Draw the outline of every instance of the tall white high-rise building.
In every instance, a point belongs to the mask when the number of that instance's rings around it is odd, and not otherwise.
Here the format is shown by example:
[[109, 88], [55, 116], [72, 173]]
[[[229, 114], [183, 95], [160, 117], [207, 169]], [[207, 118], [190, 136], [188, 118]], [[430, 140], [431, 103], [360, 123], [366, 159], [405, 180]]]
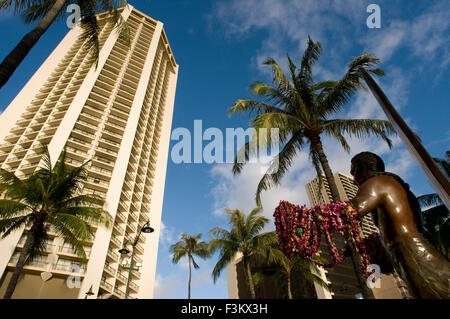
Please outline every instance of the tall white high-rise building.
[[[129, 272], [121, 267], [121, 257], [118, 251], [127, 243], [131, 243], [148, 220], [155, 233], [140, 235], [135, 250], [134, 260], [142, 265], [138, 271], [133, 271], [129, 283], [129, 298], [152, 298], [153, 294], [165, 179], [178, 68], [161, 23], [129, 6], [119, 10], [130, 29], [130, 48], [118, 40], [118, 34], [107, 18], [107, 13], [98, 14], [100, 50], [97, 69], [92, 65], [92, 58], [79, 38], [81, 27], [73, 27], [3, 113], [0, 118], [0, 166], [22, 178], [34, 172], [41, 159], [41, 143], [47, 144], [53, 164], [57, 161], [63, 149], [67, 149], [67, 162], [75, 167], [90, 159], [88, 179], [82, 192], [101, 195], [106, 201], [105, 208], [115, 221], [112, 228], [97, 227], [94, 240], [86, 244], [87, 264], [83, 267], [70, 247], [51, 228], [45, 252], [41, 258], [26, 266], [12, 298], [84, 298], [90, 287], [95, 294], [88, 298], [124, 298]], [[24, 241], [28, 229], [21, 229], [0, 241], [0, 295], [5, 291]]]

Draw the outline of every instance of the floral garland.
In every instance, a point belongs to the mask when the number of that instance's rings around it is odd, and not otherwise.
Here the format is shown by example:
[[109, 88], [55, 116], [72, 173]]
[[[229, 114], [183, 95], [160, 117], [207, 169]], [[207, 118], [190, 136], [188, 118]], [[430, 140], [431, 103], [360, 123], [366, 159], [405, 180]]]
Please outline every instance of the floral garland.
[[317, 256], [322, 234], [323, 233], [329, 249], [331, 261], [327, 263], [314, 259], [312, 260], [318, 265], [324, 267], [332, 267], [341, 264], [344, 258], [344, 252], [339, 252], [333, 241], [333, 232], [338, 232], [344, 235], [351, 240], [357, 252], [362, 258], [361, 265], [363, 274], [367, 277], [366, 271], [369, 264], [370, 264], [365, 245], [360, 235], [360, 228], [358, 222], [359, 214], [353, 208], [349, 202], [339, 202], [322, 205], [317, 205], [312, 208], [307, 208], [303, 206], [294, 205], [286, 201], [280, 201], [279, 205], [274, 212], [276, 231], [279, 241], [280, 247], [285, 255], [290, 258], [297, 256], [307, 259]]

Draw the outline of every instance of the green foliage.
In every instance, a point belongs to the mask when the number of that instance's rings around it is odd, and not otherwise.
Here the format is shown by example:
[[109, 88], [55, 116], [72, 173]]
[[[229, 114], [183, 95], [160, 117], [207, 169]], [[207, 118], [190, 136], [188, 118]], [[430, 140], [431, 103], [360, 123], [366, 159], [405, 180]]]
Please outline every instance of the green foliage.
[[249, 87], [252, 94], [261, 100], [244, 99], [238, 100], [231, 108], [229, 113], [254, 113], [255, 117], [250, 122], [250, 126], [256, 129], [257, 134], [239, 150], [234, 162], [233, 169], [234, 174], [239, 174], [243, 166], [256, 151], [260, 141], [265, 141], [268, 148], [274, 145], [270, 137], [259, 133], [258, 128], [279, 128], [279, 141], [282, 148], [278, 155], [271, 163], [266, 173], [258, 184], [256, 195], [257, 206], [261, 205], [260, 195], [262, 191], [279, 184], [281, 179], [290, 167], [297, 153], [310, 144], [310, 158], [320, 179], [322, 175], [321, 165], [317, 145], [321, 134], [325, 134], [338, 140], [346, 152], [350, 152], [350, 148], [345, 136], [356, 137], [362, 139], [372, 135], [380, 137], [391, 147], [392, 143], [387, 135], [396, 133], [389, 121], [370, 119], [338, 119], [330, 117], [341, 111], [359, 89], [365, 89], [360, 71], [360, 67], [373, 74], [383, 76], [384, 72], [380, 69], [373, 66], [380, 61], [371, 54], [367, 53], [355, 58], [348, 64], [347, 71], [340, 80], [315, 83], [312, 76], [312, 67], [319, 59], [322, 49], [321, 44], [308, 38], [308, 45], [301, 60], [301, 64], [299, 70], [287, 54], [290, 75], [286, 75], [277, 62], [271, 58], [263, 63], [271, 68], [273, 74], [272, 85], [261, 82], [255, 82]]
[[199, 257], [203, 259], [207, 258], [211, 256], [211, 252], [207, 243], [203, 241], [199, 242], [200, 237], [201, 239], [201, 234], [197, 234], [193, 236], [191, 236], [183, 232], [181, 235], [182, 240], [170, 246], [170, 251], [173, 255], [172, 263], [177, 263], [183, 257], [187, 256], [189, 264], [188, 294], [188, 299], [190, 299], [191, 293], [191, 262], [195, 269], [198, 269], [199, 267], [194, 258], [194, 255]]
[[191, 236], [183, 232], [181, 235], [182, 240], [170, 246], [170, 251], [173, 255], [172, 263], [178, 263], [181, 258], [188, 256], [191, 262], [192, 259], [194, 268], [199, 268], [193, 257], [194, 255], [199, 257], [203, 259], [211, 256], [208, 243], [203, 241], [199, 242], [200, 237], [201, 239], [201, 234], [197, 234], [193, 236]]
[[86, 166], [87, 162], [79, 167], [72, 169], [65, 164], [66, 152], [62, 152], [60, 160], [52, 167], [47, 147], [43, 147], [42, 166], [26, 179], [19, 179], [11, 172], [0, 168], [0, 230], [2, 240], [14, 231], [24, 226], [32, 227], [28, 235], [33, 237], [33, 244], [31, 249], [28, 253], [27, 262], [31, 262], [36, 257], [42, 255], [43, 247], [50, 226], [54, 227], [59, 236], [72, 245], [76, 253], [86, 262], [86, 255], [84, 249], [85, 242], [93, 238], [94, 234], [91, 223], [110, 227], [112, 223], [112, 218], [103, 208], [104, 202], [102, 198], [94, 195], [81, 195], [81, 189], [87, 176]]
[[[109, 22], [113, 24], [119, 35], [119, 40], [129, 48], [130, 42], [129, 27], [117, 9], [128, 5], [127, 0], [77, 0], [75, 1], [66, 1], [57, 16], [58, 20], [67, 18], [67, 7], [71, 4], [75, 4], [80, 7], [81, 15], [81, 24], [82, 32], [80, 36], [84, 42], [84, 46], [92, 53], [93, 61], [98, 66], [99, 50], [99, 34], [100, 30], [97, 21], [96, 14], [104, 12], [109, 12]], [[21, 14], [24, 22], [29, 24], [41, 19], [47, 15], [54, 4], [56, 0], [27, 1], [21, 0], [0, 0], [0, 9], [8, 9], [14, 6], [14, 12], [16, 15]]]
[[218, 278], [222, 270], [226, 267], [227, 264], [235, 258], [238, 253], [242, 253], [245, 265], [246, 260], [250, 255], [264, 252], [264, 247], [270, 239], [270, 232], [261, 233], [264, 227], [268, 223], [268, 219], [260, 215], [261, 209], [257, 208], [250, 212], [249, 216], [245, 216], [241, 211], [225, 209], [229, 217], [229, 224], [232, 228], [228, 230], [218, 227], [214, 228], [209, 232], [213, 239], [210, 243], [210, 248], [211, 252], [219, 251], [219, 259], [214, 268], [212, 274], [215, 283]]
[[276, 233], [272, 231], [271, 235], [270, 244], [266, 246], [265, 257], [266, 263], [276, 269], [280, 269], [287, 277], [291, 276], [294, 271], [306, 280], [317, 283], [324, 288], [329, 289], [327, 282], [323, 281], [321, 277], [317, 275], [320, 271], [313, 259], [305, 259], [299, 256], [293, 258], [289, 258], [285, 256], [280, 247], [277, 240]]

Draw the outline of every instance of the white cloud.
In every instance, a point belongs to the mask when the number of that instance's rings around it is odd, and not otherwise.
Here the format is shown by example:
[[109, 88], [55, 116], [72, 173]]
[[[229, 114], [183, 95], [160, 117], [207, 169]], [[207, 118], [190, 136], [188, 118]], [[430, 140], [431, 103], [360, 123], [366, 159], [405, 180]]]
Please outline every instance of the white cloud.
[[290, 0], [286, 1], [264, 0], [253, 0], [241, 1], [236, 0], [218, 2], [215, 6], [210, 18], [213, 24], [219, 22], [219, 27], [223, 26], [225, 37], [236, 39], [244, 39], [255, 31], [264, 30], [268, 35], [262, 42], [261, 46], [252, 62], [256, 67], [261, 68], [261, 62], [270, 56], [281, 61], [288, 50], [293, 57], [300, 56], [306, 47], [306, 40], [309, 34], [315, 41], [319, 41], [325, 46], [338, 42], [341, 50], [334, 52], [330, 60], [337, 60], [341, 53], [342, 49], [349, 49], [352, 43], [350, 38], [340, 36], [344, 33], [351, 34], [357, 25], [365, 22], [365, 8], [363, 3], [359, 0], [336, 1], [328, 0], [308, 0], [302, 1]]
[[[382, 28], [370, 31], [366, 26], [367, 13], [365, 8], [370, 2], [358, 0], [306, 0], [302, 1], [290, 0], [281, 1], [277, 0], [233, 0], [217, 2], [210, 17], [210, 21], [222, 28], [226, 37], [234, 39], [245, 39], [257, 31], [264, 30], [265, 36], [251, 63], [265, 73], [261, 62], [271, 56], [281, 62], [288, 50], [292, 56], [301, 56], [306, 46], [308, 34], [316, 41], [321, 42], [325, 50], [334, 50], [327, 58], [328, 62], [327, 70], [334, 74], [341, 71], [342, 62], [350, 56], [357, 55], [350, 49], [356, 44], [362, 46], [365, 51], [372, 52], [385, 63], [402, 48], [406, 48], [413, 56], [418, 57], [422, 62], [441, 61], [434, 64], [437, 71], [450, 65], [450, 6], [448, 1], [435, 2], [419, 15], [402, 19], [388, 13], [391, 3], [381, 1], [382, 15]], [[417, 68], [425, 67], [420, 63], [415, 63]]]
[[174, 229], [170, 227], [167, 227], [163, 221], [161, 221], [160, 236], [159, 241], [160, 245], [165, 247], [171, 245], [175, 243], [176, 238]]
[[[217, 216], [225, 216], [223, 212], [225, 208], [232, 209], [238, 209], [247, 214], [256, 207], [255, 196], [257, 185], [262, 177], [261, 168], [262, 164], [247, 164], [239, 175], [233, 176], [231, 169], [232, 164], [216, 164], [211, 170], [211, 177], [215, 186], [211, 191], [214, 199], [213, 208], [213, 213]], [[303, 180], [305, 181], [314, 177], [314, 173], [310, 164], [307, 153], [302, 152], [297, 155], [288, 174], [284, 177], [280, 186], [271, 189], [262, 193], [262, 204], [264, 208], [263, 215], [272, 220], [273, 212], [280, 200], [287, 200], [297, 204], [308, 203]]]

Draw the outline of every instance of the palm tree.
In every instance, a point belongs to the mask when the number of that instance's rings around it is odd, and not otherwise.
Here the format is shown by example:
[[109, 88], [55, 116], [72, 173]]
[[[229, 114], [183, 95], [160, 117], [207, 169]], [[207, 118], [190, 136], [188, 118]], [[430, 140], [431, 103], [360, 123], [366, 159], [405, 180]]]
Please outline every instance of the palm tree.
[[261, 208], [259, 207], [250, 212], [249, 216], [245, 216], [241, 211], [225, 209], [225, 211], [229, 216], [229, 224], [232, 230], [228, 230], [218, 227], [214, 228], [210, 232], [213, 239], [210, 243], [211, 252], [220, 251], [220, 257], [212, 272], [214, 283], [229, 262], [233, 261], [237, 254], [241, 252], [244, 271], [250, 292], [251, 297], [254, 299], [256, 298], [250, 262], [249, 261], [250, 256], [263, 253], [265, 244], [270, 240], [270, 232], [261, 233], [264, 227], [268, 223], [268, 219], [259, 215]]
[[[17, 68], [40, 38], [53, 23], [57, 17], [63, 17], [69, 4], [76, 4], [80, 7], [81, 17], [81, 26], [83, 30], [81, 37], [85, 41], [84, 45], [92, 52], [93, 61], [97, 66], [99, 51], [99, 29], [96, 16], [96, 13], [106, 11], [110, 13], [110, 20], [112, 24], [118, 27], [119, 37], [124, 43], [129, 43], [129, 38], [127, 25], [118, 11], [114, 0], [104, 0], [88, 1], [78, 0], [74, 1], [62, 0], [42, 0], [38, 1], [16, 0], [0, 0], [0, 9], [8, 9], [14, 6], [15, 14], [23, 14], [26, 23], [31, 23], [40, 20], [33, 30], [26, 34], [15, 47], [6, 57], [0, 65], [0, 88], [7, 82]], [[127, 6], [126, 0], [118, 0], [119, 6]]]
[[62, 152], [60, 160], [52, 167], [47, 147], [44, 147], [42, 160], [43, 166], [38, 168], [32, 175], [25, 179], [19, 179], [11, 172], [0, 169], [0, 232], [3, 239], [15, 231], [23, 227], [30, 228], [12, 276], [3, 298], [10, 299], [17, 284], [20, 275], [24, 266], [42, 254], [50, 226], [54, 227], [59, 236], [72, 245], [76, 254], [82, 257], [82, 262], [86, 263], [86, 255], [84, 249], [85, 242], [93, 238], [94, 230], [90, 223], [110, 227], [112, 219], [108, 213], [102, 209], [104, 202], [99, 196], [81, 194], [81, 189], [87, 177], [86, 162], [79, 167], [73, 168], [68, 167], [65, 162], [66, 152]]
[[197, 234], [193, 236], [191, 236], [183, 232], [181, 235], [182, 241], [180, 241], [170, 247], [170, 252], [173, 253], [173, 263], [177, 263], [183, 257], [187, 255], [188, 256], [189, 268], [188, 291], [188, 300], [191, 296], [191, 261], [195, 269], [199, 268], [198, 264], [194, 261], [194, 255], [195, 255], [203, 259], [211, 256], [208, 245], [205, 241], [197, 242], [201, 238], [201, 234]]
[[336, 138], [341, 144], [345, 151], [349, 152], [350, 148], [343, 134], [363, 138], [372, 135], [382, 137], [391, 148], [391, 141], [386, 135], [395, 132], [390, 122], [382, 120], [370, 119], [342, 119], [330, 118], [333, 114], [338, 113], [359, 88], [364, 88], [358, 68], [362, 66], [369, 72], [379, 75], [385, 74], [382, 70], [371, 67], [380, 61], [371, 54], [364, 54], [352, 60], [345, 75], [339, 81], [324, 81], [316, 84], [312, 78], [312, 65], [318, 60], [322, 50], [320, 43], [315, 43], [309, 38], [307, 48], [301, 61], [301, 66], [299, 71], [288, 55], [290, 78], [288, 78], [275, 60], [270, 58], [263, 63], [272, 67], [274, 86], [261, 82], [255, 82], [250, 85], [250, 92], [266, 101], [243, 99], [238, 100], [230, 109], [230, 115], [236, 113], [257, 112], [256, 116], [251, 120], [250, 125], [257, 130], [253, 138], [240, 149], [234, 161], [233, 170], [234, 174], [239, 174], [243, 166], [255, 149], [264, 139], [269, 147], [273, 142], [270, 135], [265, 136], [259, 129], [264, 128], [268, 129], [275, 128], [279, 130], [279, 141], [284, 146], [272, 163], [258, 185], [256, 195], [257, 204], [261, 206], [260, 193], [274, 185], [279, 185], [280, 181], [290, 166], [298, 151], [303, 150], [309, 143], [309, 154], [320, 180], [323, 169], [332, 194], [333, 201], [339, 201], [339, 194], [327, 158], [324, 151], [321, 138], [322, 134]]
[[291, 279], [293, 272], [305, 279], [311, 282], [314, 282], [329, 290], [328, 284], [319, 276], [314, 273], [321, 273], [312, 259], [305, 259], [298, 256], [291, 258], [286, 257], [279, 247], [276, 237], [276, 235], [273, 231], [271, 235], [274, 237], [273, 243], [267, 246], [267, 251], [266, 256], [268, 265], [272, 266], [272, 268], [279, 268], [285, 275], [287, 280], [288, 298], [293, 299], [291, 287]]
[[[361, 82], [360, 66], [375, 75], [385, 75], [381, 69], [372, 67], [380, 61], [372, 55], [367, 53], [355, 58], [349, 63], [347, 72], [340, 80], [315, 83], [312, 77], [312, 66], [319, 58], [322, 51], [321, 44], [308, 37], [308, 45], [302, 58], [299, 71], [288, 55], [289, 78], [274, 59], [269, 59], [263, 63], [272, 67], [274, 86], [261, 82], [256, 82], [250, 85], [250, 91], [264, 101], [245, 99], [238, 100], [231, 108], [230, 114], [236, 113], [257, 112], [256, 116], [251, 120], [250, 124], [256, 131], [255, 136], [240, 149], [234, 161], [233, 170], [234, 174], [239, 174], [243, 166], [250, 156], [255, 153], [256, 146], [265, 144], [269, 148], [274, 142], [270, 135], [261, 134], [263, 128], [268, 129], [275, 128], [279, 130], [279, 141], [283, 146], [280, 152], [272, 161], [266, 173], [257, 185], [256, 198], [257, 206], [261, 205], [260, 192], [278, 184], [291, 165], [298, 151], [304, 149], [309, 143], [309, 150], [310, 158], [319, 178], [322, 183], [322, 169], [329, 185], [333, 201], [339, 201], [340, 197], [334, 180], [333, 174], [324, 151], [321, 138], [323, 134], [336, 138], [340, 143], [345, 151], [349, 153], [350, 149], [344, 134], [361, 138], [373, 135], [381, 137], [391, 147], [391, 141], [387, 135], [395, 132], [390, 122], [382, 120], [370, 119], [342, 119], [332, 118], [332, 115], [341, 111], [358, 89], [365, 88]], [[369, 295], [371, 294], [364, 281], [353, 251], [351, 255], [363, 290]]]

